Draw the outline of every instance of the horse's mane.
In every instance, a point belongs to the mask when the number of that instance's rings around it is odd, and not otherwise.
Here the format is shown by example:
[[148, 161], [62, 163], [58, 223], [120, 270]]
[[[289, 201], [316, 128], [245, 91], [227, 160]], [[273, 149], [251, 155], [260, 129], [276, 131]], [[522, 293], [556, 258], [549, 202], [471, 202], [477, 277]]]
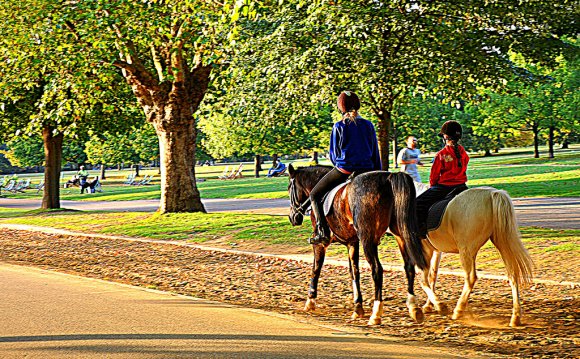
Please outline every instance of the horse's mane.
[[314, 165], [316, 166], [312, 166], [300, 167], [296, 168], [296, 175], [302, 178], [303, 184], [302, 182], [303, 187], [304, 185], [313, 187], [318, 181], [321, 178], [333, 168], [332, 166], [318, 165]]

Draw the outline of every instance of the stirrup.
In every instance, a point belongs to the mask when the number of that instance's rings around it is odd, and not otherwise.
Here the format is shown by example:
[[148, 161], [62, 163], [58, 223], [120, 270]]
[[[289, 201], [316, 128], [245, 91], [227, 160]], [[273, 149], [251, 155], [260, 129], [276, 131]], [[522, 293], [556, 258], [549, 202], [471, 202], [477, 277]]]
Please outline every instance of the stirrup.
[[317, 234], [312, 237], [308, 239], [308, 243], [314, 245], [320, 244], [324, 245], [328, 245], [330, 242], [330, 238], [322, 235], [321, 234]]

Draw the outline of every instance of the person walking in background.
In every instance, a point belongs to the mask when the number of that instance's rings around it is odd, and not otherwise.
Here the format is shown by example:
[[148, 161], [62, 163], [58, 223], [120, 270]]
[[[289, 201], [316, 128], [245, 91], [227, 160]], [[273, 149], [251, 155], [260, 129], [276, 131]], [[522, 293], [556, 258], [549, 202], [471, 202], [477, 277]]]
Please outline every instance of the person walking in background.
[[322, 201], [326, 193], [336, 186], [346, 181], [353, 172], [359, 173], [382, 169], [375, 128], [371, 122], [361, 117], [358, 113], [360, 106], [360, 100], [354, 92], [344, 91], [339, 96], [337, 100], [337, 106], [343, 118], [334, 124], [331, 134], [329, 156], [334, 168], [323, 177], [311, 191], [310, 196], [312, 211], [316, 219], [316, 230], [313, 237], [309, 239], [309, 243], [327, 245], [330, 241], [330, 231], [322, 209]]
[[400, 166], [400, 170], [408, 174], [412, 177], [415, 182], [421, 182], [421, 178], [418, 172], [417, 164], [423, 166], [423, 164], [420, 160], [421, 151], [417, 147], [418, 140], [413, 136], [408, 136], [406, 141], [407, 147], [401, 150], [398, 155], [397, 161]]
[[89, 173], [85, 168], [84, 166], [80, 166], [79, 169], [79, 171], [77, 173], [78, 178], [79, 178], [81, 190], [81, 194], [85, 193], [84, 192], [84, 189], [88, 187], [87, 182], [87, 178], [88, 180]]

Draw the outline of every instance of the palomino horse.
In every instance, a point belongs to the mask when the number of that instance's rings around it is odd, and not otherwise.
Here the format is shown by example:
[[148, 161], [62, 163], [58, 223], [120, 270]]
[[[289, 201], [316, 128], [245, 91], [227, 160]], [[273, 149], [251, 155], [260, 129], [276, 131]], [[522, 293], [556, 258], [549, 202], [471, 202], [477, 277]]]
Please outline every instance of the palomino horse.
[[[383, 270], [378, 255], [378, 247], [381, 238], [389, 227], [397, 239], [404, 260], [408, 284], [408, 297], [407, 304], [411, 317], [421, 323], [424, 317], [422, 309], [416, 304], [413, 286], [415, 275], [415, 265], [422, 269], [427, 267], [421, 248], [421, 242], [416, 236], [417, 227], [415, 211], [415, 190], [411, 177], [403, 173], [390, 173], [383, 171], [375, 171], [357, 175], [353, 180], [339, 191], [334, 198], [331, 211], [326, 217], [332, 233], [331, 239], [348, 247], [349, 256], [349, 271], [353, 284], [354, 310], [353, 319], [364, 317], [363, 300], [360, 288], [359, 255], [359, 243], [362, 243], [365, 256], [371, 267], [375, 287], [373, 308], [368, 325], [380, 324], [383, 310], [382, 290]], [[289, 169], [290, 180], [289, 189], [291, 204], [290, 222], [294, 225], [301, 225], [308, 202], [310, 192], [322, 177], [332, 169], [327, 166], [316, 166], [294, 169], [290, 164]], [[313, 245], [314, 259], [305, 311], [316, 309], [317, 288], [319, 277], [324, 260], [327, 246], [320, 244]]]
[[[461, 263], [465, 273], [465, 282], [462, 293], [454, 310], [452, 318], [459, 319], [465, 312], [468, 300], [477, 278], [475, 263], [475, 259], [480, 248], [490, 239], [500, 253], [507, 271], [513, 297], [513, 306], [510, 326], [521, 326], [521, 309], [519, 295], [520, 286], [529, 284], [532, 280], [532, 261], [520, 238], [521, 237], [516, 221], [514, 208], [510, 196], [504, 191], [489, 187], [480, 187], [466, 190], [450, 201], [438, 228], [428, 232], [427, 238], [423, 242], [424, 252], [430, 269], [422, 271], [421, 284], [428, 297], [427, 301], [423, 308], [426, 313], [434, 309], [439, 312], [446, 312], [446, 308], [438, 299], [434, 292], [441, 252], [454, 253], [459, 253]], [[417, 193], [423, 192], [426, 188], [417, 183]]]

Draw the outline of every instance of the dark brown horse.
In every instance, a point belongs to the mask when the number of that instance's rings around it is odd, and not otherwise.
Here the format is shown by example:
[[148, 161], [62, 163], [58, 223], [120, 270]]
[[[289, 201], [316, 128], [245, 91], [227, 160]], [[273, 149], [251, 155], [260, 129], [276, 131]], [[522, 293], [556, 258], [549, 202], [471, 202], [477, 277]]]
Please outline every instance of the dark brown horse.
[[[353, 284], [354, 310], [353, 319], [364, 317], [363, 300], [360, 288], [359, 255], [359, 243], [362, 244], [364, 254], [371, 267], [375, 290], [375, 295], [372, 313], [369, 319], [369, 325], [380, 324], [383, 310], [382, 290], [383, 270], [378, 255], [378, 247], [381, 238], [389, 228], [394, 235], [403, 256], [408, 285], [407, 307], [412, 318], [421, 323], [424, 318], [422, 310], [416, 303], [414, 292], [415, 265], [422, 269], [427, 267], [421, 247], [421, 241], [416, 237], [417, 227], [415, 212], [415, 189], [411, 177], [403, 173], [391, 173], [383, 171], [374, 171], [358, 175], [337, 193], [332, 204], [332, 209], [326, 218], [332, 232], [331, 240], [347, 246], [349, 254], [349, 271]], [[290, 164], [289, 169], [290, 180], [289, 189], [291, 204], [290, 222], [294, 225], [301, 225], [311, 190], [322, 177], [332, 169], [327, 166], [316, 166], [294, 169]], [[321, 244], [313, 244], [314, 259], [305, 311], [316, 309], [317, 286], [327, 247]]]

